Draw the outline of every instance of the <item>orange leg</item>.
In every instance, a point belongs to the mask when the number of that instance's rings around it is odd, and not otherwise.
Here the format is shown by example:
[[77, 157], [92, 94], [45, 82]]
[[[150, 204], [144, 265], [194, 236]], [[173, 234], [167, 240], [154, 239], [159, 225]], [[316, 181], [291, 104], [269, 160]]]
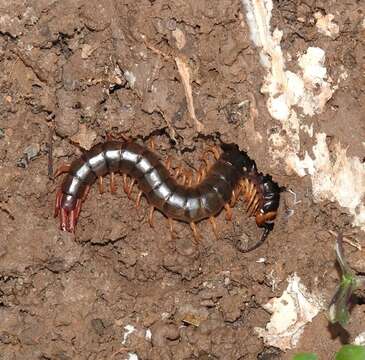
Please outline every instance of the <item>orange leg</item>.
[[170, 171], [171, 167], [171, 161], [172, 161], [170, 156], [166, 159], [165, 164], [165, 166], [168, 171]]
[[253, 204], [251, 208], [251, 211], [249, 215], [250, 216], [254, 215], [256, 213], [259, 206], [260, 199], [257, 195]]
[[232, 215], [233, 217], [231, 206], [230, 208], [229, 204], [225, 204], [224, 209], [225, 207], [226, 213], [226, 219], [227, 221], [231, 221], [232, 219]]
[[209, 218], [209, 220], [212, 226], [214, 234], [217, 240], [218, 238], [218, 231], [216, 221], [214, 217], [213, 216]]
[[247, 212], [249, 211], [254, 202], [256, 196], [256, 192], [257, 193], [255, 188], [253, 188], [250, 193], [250, 197], [247, 207]]
[[196, 183], [199, 184], [206, 175], [206, 168], [202, 165], [199, 170]]
[[141, 200], [141, 198], [143, 194], [143, 193], [144, 192], [140, 191], [137, 196], [136, 203], [136, 208], [139, 208]]
[[174, 231], [173, 220], [172, 218], [168, 218], [169, 224], [169, 228], [171, 235], [172, 238], [176, 237], [174, 235]]
[[111, 172], [110, 177], [110, 189], [111, 193], [115, 193], [117, 188], [116, 187], [115, 176], [114, 172]]
[[242, 191], [242, 187], [241, 186], [237, 186], [239, 187], [234, 190], [233, 189], [232, 196], [232, 197], [230, 205], [232, 207], [234, 207], [236, 203], [239, 199], [241, 191]]
[[68, 173], [70, 171], [71, 165], [72, 164], [62, 163], [61, 163], [57, 169], [54, 176], [57, 177], [62, 174], [64, 173]]
[[212, 146], [208, 148], [205, 152], [203, 156], [203, 160], [209, 153], [212, 153], [213, 154], [215, 159], [218, 160], [220, 156], [220, 152], [218, 147], [216, 146]]
[[102, 194], [104, 193], [104, 190], [103, 177], [99, 176], [98, 179], [98, 183], [99, 193]]
[[132, 179], [132, 180], [128, 189], [127, 194], [128, 198], [131, 199], [131, 195], [133, 188], [133, 187], [135, 183], [135, 179]]
[[155, 149], [155, 143], [153, 139], [151, 137], [148, 141], [148, 146], [153, 152]]
[[192, 185], [193, 179], [193, 175], [191, 171], [187, 172], [187, 174], [186, 179], [184, 183], [188, 186], [191, 187]]
[[191, 222], [190, 225], [191, 229], [192, 229], [195, 242], [199, 242], [200, 240], [200, 236], [199, 236], [196, 224], [193, 222]]
[[152, 227], [154, 227], [153, 221], [154, 207], [152, 206], [149, 213], [149, 223], [150, 227], [154, 228]]
[[122, 176], [123, 182], [123, 189], [125, 193], [128, 193], [128, 179], [126, 174], [123, 174], [123, 178]]
[[182, 168], [180, 167], [178, 167], [174, 175], [175, 179], [178, 179], [182, 172]]
[[207, 169], [209, 169], [211, 165], [210, 161], [209, 160], [207, 154], [209, 153], [206, 153], [204, 154], [202, 159], [205, 164]]

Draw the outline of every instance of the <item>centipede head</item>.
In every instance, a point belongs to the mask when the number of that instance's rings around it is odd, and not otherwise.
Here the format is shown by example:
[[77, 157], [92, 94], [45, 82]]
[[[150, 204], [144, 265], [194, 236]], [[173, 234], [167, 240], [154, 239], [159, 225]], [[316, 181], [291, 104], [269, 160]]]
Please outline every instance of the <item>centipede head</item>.
[[221, 146], [223, 152], [221, 156], [222, 159], [230, 163], [238, 169], [243, 175], [247, 174], [251, 172], [256, 172], [256, 165], [254, 161], [250, 159], [246, 152], [239, 149], [238, 145], [234, 144], [227, 144], [223, 143]]

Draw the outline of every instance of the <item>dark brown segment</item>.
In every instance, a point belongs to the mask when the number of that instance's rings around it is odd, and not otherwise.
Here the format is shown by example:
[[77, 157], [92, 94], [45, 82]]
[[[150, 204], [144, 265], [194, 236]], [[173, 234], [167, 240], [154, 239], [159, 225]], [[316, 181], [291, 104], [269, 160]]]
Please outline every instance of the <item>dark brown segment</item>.
[[217, 195], [222, 198], [223, 202], [226, 203], [230, 200], [233, 188], [224, 180], [219, 176], [216, 174], [212, 174], [207, 177], [204, 182], [206, 184], [213, 188]]

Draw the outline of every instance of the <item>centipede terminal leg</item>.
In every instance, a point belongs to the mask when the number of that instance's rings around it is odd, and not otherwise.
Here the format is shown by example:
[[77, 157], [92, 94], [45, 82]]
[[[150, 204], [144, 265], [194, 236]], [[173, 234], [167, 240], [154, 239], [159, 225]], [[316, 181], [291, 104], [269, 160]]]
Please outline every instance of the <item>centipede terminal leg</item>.
[[91, 186], [89, 185], [87, 185], [82, 196], [81, 200], [83, 203], [86, 199], [89, 193]]
[[75, 214], [74, 215], [74, 219], [73, 221], [76, 222], [75, 218], [76, 219], [78, 218], [81, 211], [82, 200], [80, 199], [78, 199], [74, 210]]

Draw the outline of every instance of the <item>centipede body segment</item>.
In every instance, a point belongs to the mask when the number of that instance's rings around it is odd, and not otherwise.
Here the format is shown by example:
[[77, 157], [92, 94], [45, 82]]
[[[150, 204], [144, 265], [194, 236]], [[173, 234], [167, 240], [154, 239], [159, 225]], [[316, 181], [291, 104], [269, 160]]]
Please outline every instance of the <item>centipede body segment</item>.
[[[173, 177], [169, 171], [169, 159], [165, 166], [154, 152], [150, 149], [132, 141], [108, 141], [96, 145], [77, 159], [73, 161], [71, 165], [62, 167], [59, 172], [68, 172], [56, 197], [55, 216], [60, 216], [60, 228], [65, 231], [74, 232], [81, 208], [93, 183], [98, 180], [100, 192], [104, 191], [103, 177], [110, 173], [110, 187], [112, 192], [116, 190], [115, 181], [115, 174], [120, 172], [123, 176], [124, 189], [130, 198], [134, 183], [138, 184], [140, 191], [137, 197], [138, 206], [143, 194], [151, 206], [149, 221], [152, 226], [153, 209], [156, 209], [163, 213], [167, 218], [189, 223], [193, 231], [194, 238], [198, 239], [198, 232], [195, 224], [201, 220], [209, 218], [213, 226], [214, 233], [218, 234], [214, 218], [224, 207], [227, 211], [227, 219], [231, 218], [231, 208], [242, 194], [247, 203], [247, 210], [250, 216], [255, 216], [257, 226], [265, 228], [259, 243], [262, 243], [273, 226], [279, 204], [281, 188], [268, 176], [257, 172], [255, 162], [251, 160], [245, 152], [239, 150], [238, 145], [228, 144], [221, 145], [221, 153], [213, 149], [216, 160], [209, 170], [201, 169], [196, 183], [192, 184], [192, 178], [185, 173], [181, 182], [176, 180], [183, 172], [179, 171]], [[132, 182], [128, 184], [127, 175], [132, 178]]]

